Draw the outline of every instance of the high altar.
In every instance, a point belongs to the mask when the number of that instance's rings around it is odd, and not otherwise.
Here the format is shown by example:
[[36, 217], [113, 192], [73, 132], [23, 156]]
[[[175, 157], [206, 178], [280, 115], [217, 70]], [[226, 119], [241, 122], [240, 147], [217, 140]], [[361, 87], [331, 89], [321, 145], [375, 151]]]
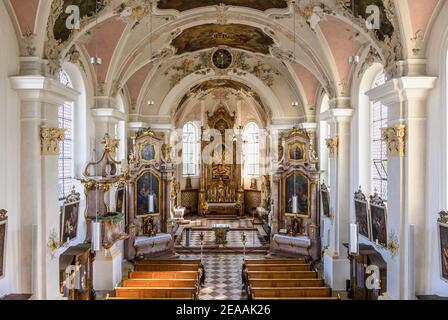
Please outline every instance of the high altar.
[[242, 157], [241, 150], [236, 146], [241, 145], [241, 135], [237, 131], [235, 127], [235, 114], [229, 114], [225, 107], [221, 106], [211, 115], [207, 112], [208, 122], [208, 128], [202, 128], [201, 137], [201, 154], [206, 154], [208, 161], [201, 161], [200, 173], [201, 171], [198, 211], [200, 215], [210, 214], [233, 215], [242, 215], [244, 206], [244, 194], [242, 176]]

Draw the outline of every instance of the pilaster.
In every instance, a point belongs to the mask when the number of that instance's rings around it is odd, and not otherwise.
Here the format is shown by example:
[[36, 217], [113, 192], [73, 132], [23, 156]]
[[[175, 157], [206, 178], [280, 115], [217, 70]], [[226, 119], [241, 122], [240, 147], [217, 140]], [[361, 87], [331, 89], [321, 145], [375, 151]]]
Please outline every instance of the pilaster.
[[[330, 137], [326, 142], [329, 149], [330, 187], [330, 195], [331, 221], [329, 246], [324, 255], [324, 261], [325, 277], [334, 290], [345, 290], [346, 286], [346, 280], [349, 279], [349, 264], [343, 243], [348, 242], [350, 218], [350, 201], [351, 197], [350, 182], [350, 122], [354, 111], [350, 108], [336, 108], [330, 109], [326, 112], [326, 119], [330, 124]], [[341, 98], [341, 101], [337, 100], [332, 100], [332, 106], [347, 106], [347, 98]]]
[[[399, 240], [398, 254], [388, 260], [388, 280], [387, 293], [393, 299], [411, 299], [415, 297], [415, 292], [423, 292], [427, 291], [426, 275], [429, 271], [426, 262], [430, 257], [427, 249], [426, 224], [426, 213], [425, 207], [427, 196], [425, 192], [426, 172], [426, 135], [427, 129], [426, 100], [431, 89], [435, 86], [436, 78], [432, 77], [409, 76], [393, 79], [366, 93], [372, 101], [379, 101], [388, 106], [389, 128], [383, 130], [383, 137], [388, 145], [388, 205], [387, 228], [388, 236], [395, 234]], [[415, 242], [411, 239], [420, 239]]]
[[58, 128], [58, 106], [67, 101], [75, 101], [79, 93], [72, 89], [63, 85], [57, 80], [39, 75], [10, 76], [11, 86], [17, 91], [21, 100], [21, 144], [20, 148], [21, 158], [21, 204], [20, 251], [19, 286], [22, 292], [32, 292], [35, 299], [53, 299], [59, 295], [59, 279], [56, 275], [59, 271], [58, 260], [54, 258], [46, 246], [52, 230], [59, 234], [58, 172], [58, 154], [59, 140], [63, 138], [63, 134]]

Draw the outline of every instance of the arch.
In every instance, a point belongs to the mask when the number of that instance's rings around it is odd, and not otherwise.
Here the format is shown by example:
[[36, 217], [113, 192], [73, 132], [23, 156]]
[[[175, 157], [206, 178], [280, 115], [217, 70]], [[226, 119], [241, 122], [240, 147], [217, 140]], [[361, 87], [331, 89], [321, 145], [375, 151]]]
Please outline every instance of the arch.
[[266, 103], [271, 113], [272, 117], [281, 117], [280, 109], [281, 105], [279, 101], [270, 88], [266, 86], [263, 82], [253, 75], [249, 74], [245, 76], [239, 76], [234, 74], [225, 76], [207, 75], [206, 76], [195, 74], [190, 74], [179, 82], [166, 96], [159, 110], [159, 115], [170, 115], [172, 111], [187, 91], [196, 85], [209, 80], [218, 79], [228, 79], [238, 81], [251, 87]]

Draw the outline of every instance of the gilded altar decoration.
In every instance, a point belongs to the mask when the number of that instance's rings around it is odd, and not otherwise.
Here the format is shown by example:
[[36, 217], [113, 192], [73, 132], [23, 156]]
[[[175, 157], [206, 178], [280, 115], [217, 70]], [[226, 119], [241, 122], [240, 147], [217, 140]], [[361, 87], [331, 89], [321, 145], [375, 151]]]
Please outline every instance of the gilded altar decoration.
[[50, 127], [43, 125], [41, 127], [41, 155], [59, 155], [59, 143], [65, 139], [65, 129], [53, 127]]
[[115, 155], [119, 145], [119, 139], [114, 139], [110, 138], [109, 134], [107, 132], [100, 143], [104, 145], [104, 150], [108, 152], [109, 154], [113, 156]]
[[406, 139], [406, 125], [400, 124], [389, 128], [382, 129], [382, 138], [387, 142], [388, 157], [405, 157]]
[[327, 147], [329, 150], [329, 157], [331, 158], [335, 158], [338, 156], [339, 138], [337, 137], [331, 137], [333, 138], [326, 139], [326, 143]]
[[171, 145], [167, 144], [163, 144], [161, 147], [162, 156], [162, 160], [166, 163], [172, 163], [172, 159], [171, 154], [173, 149]]

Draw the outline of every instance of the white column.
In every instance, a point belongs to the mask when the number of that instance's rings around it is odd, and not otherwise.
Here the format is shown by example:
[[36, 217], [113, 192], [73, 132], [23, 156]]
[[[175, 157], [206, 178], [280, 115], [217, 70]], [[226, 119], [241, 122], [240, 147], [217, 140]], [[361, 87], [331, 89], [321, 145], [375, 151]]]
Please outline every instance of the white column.
[[21, 193], [20, 264], [17, 271], [19, 275], [20, 289], [24, 292], [33, 293], [33, 299], [55, 299], [59, 297], [59, 263], [57, 255], [61, 252], [56, 252], [54, 258], [47, 246], [51, 232], [55, 231], [59, 238], [60, 228], [60, 215], [58, 199], [58, 154], [42, 155], [41, 148], [41, 126], [45, 125], [53, 128], [58, 128], [58, 106], [67, 101], [75, 101], [79, 93], [72, 89], [62, 85], [56, 80], [37, 75], [35, 76], [16, 76], [10, 78], [12, 87], [17, 91], [21, 100], [21, 144], [20, 148], [21, 156]]
[[[325, 250], [324, 259], [324, 275], [326, 280], [334, 290], [346, 290], [346, 282], [350, 277], [350, 273], [349, 262], [347, 258], [347, 251], [343, 244], [348, 242], [349, 238], [350, 208], [351, 191], [350, 188], [350, 122], [353, 114], [353, 110], [349, 108], [334, 108], [327, 112], [327, 120], [330, 124], [330, 136], [332, 140], [331, 145], [329, 164], [330, 170], [330, 208], [331, 218], [327, 218], [325, 222], [329, 224], [330, 234], [329, 247]], [[342, 101], [332, 101], [336, 105]], [[344, 102], [348, 101], [344, 97]]]
[[[397, 79], [393, 79], [367, 93], [372, 101], [379, 101], [388, 106], [389, 126], [393, 132], [397, 130], [398, 126], [403, 126], [405, 134], [404, 139], [395, 136], [389, 145], [388, 174], [388, 208], [387, 227], [388, 237], [392, 233], [397, 235], [399, 248], [398, 253], [395, 257], [387, 257], [388, 272], [387, 295], [393, 299], [415, 299], [415, 293], [425, 293], [429, 284], [427, 280], [427, 275], [430, 271], [427, 262], [431, 258], [427, 246], [428, 238], [426, 232], [426, 216], [433, 213], [426, 212], [426, 139], [427, 123], [426, 110], [426, 100], [429, 93], [436, 83], [436, 77], [403, 77]], [[399, 149], [401, 145], [405, 146], [402, 153]], [[412, 239], [419, 239], [412, 243]], [[414, 234], [410, 235], [413, 228]]]

